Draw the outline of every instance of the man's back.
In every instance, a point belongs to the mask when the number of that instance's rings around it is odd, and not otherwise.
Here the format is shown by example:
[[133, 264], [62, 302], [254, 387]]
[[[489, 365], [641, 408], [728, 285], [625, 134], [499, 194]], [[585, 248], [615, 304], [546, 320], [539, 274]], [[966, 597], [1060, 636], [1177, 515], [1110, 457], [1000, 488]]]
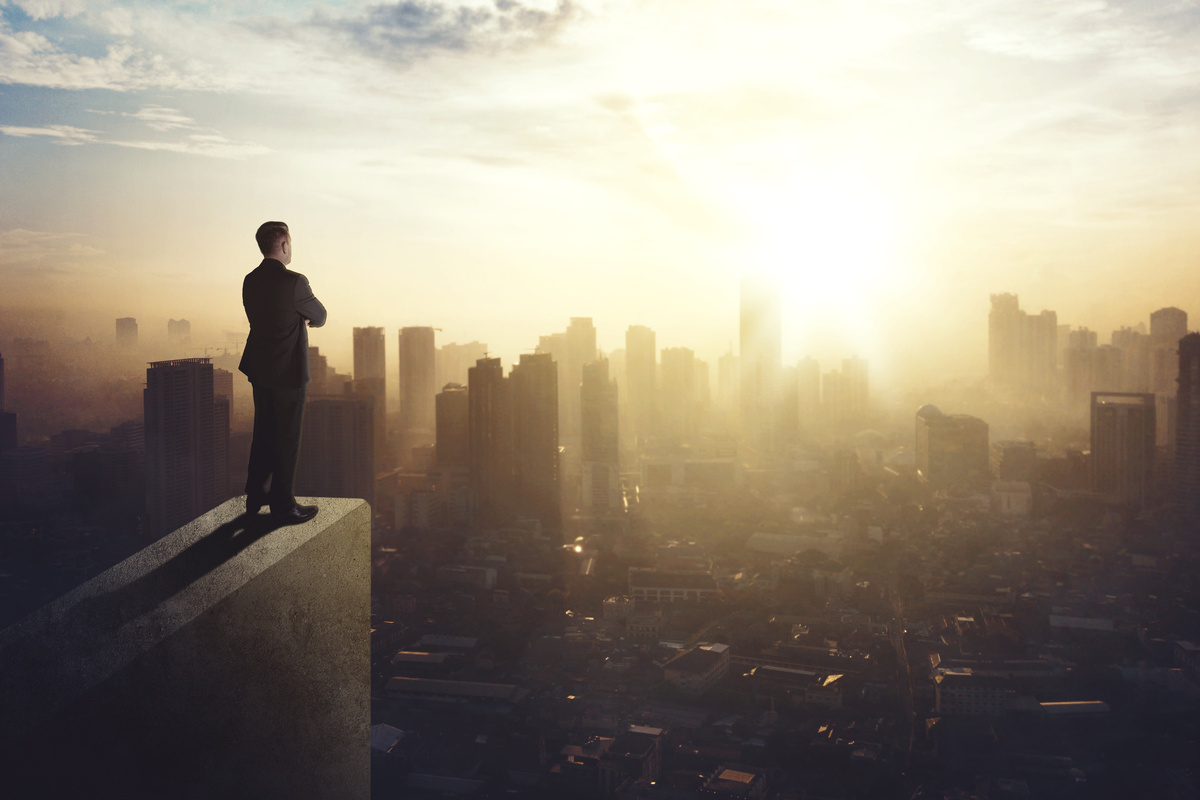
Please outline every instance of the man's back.
[[278, 260], [267, 258], [246, 276], [243, 283], [243, 303], [251, 329], [239, 368], [255, 386], [302, 387], [310, 381], [308, 354], [307, 319], [313, 327], [325, 323], [325, 308], [314, 296], [307, 280], [303, 275], [289, 270]]

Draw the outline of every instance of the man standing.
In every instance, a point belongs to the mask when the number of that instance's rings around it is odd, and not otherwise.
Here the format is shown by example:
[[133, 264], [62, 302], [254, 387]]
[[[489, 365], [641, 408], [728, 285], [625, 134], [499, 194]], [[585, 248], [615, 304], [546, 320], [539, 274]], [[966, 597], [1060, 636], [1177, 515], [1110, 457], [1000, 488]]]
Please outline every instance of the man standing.
[[292, 492], [301, 435], [306, 386], [310, 381], [307, 326], [320, 327], [328, 315], [303, 275], [286, 269], [292, 258], [292, 241], [286, 223], [271, 221], [261, 224], [255, 237], [265, 260], [243, 279], [243, 303], [251, 329], [239, 367], [252, 383], [255, 414], [246, 488], [248, 514], [257, 514], [263, 505], [269, 504], [272, 519], [285, 524], [303, 523], [317, 515], [317, 506], [298, 506]]

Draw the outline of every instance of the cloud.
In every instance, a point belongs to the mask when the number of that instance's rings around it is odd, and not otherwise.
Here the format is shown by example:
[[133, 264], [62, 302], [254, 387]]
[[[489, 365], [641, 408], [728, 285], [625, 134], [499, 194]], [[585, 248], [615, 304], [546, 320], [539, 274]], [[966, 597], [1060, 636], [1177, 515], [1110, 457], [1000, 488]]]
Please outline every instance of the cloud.
[[84, 261], [104, 255], [104, 251], [89, 242], [90, 237], [84, 234], [37, 231], [18, 228], [0, 232], [0, 264], [3, 270], [0, 274], [11, 276], [21, 274], [65, 274], [80, 267]]
[[403, 0], [399, 2], [369, 6], [362, 15], [351, 17], [335, 17], [318, 10], [309, 23], [310, 28], [339, 35], [357, 49], [382, 60], [404, 64], [440, 51], [474, 51], [493, 52], [516, 49], [550, 40], [565, 26], [583, 13], [571, 0], [559, 0], [553, 9], [546, 10], [525, 5], [517, 0], [495, 0], [494, 6], [461, 6], [430, 0]]
[[51, 138], [64, 145], [79, 145], [97, 141], [96, 131], [64, 125], [49, 125], [51, 126], [38, 127], [0, 126], [0, 133], [19, 138], [24, 138], [41, 136]]
[[241, 160], [271, 152], [269, 147], [252, 143], [240, 143], [231, 141], [217, 134], [193, 134], [182, 140], [169, 141], [115, 140], [106, 143], [121, 147], [201, 156], [215, 158]]
[[14, 5], [20, 8], [31, 18], [35, 20], [41, 20], [59, 17], [74, 17], [86, 10], [86, 0], [15, 0]]
[[134, 113], [126, 113], [122, 115], [143, 121], [153, 130], [163, 132], [180, 129], [191, 130], [199, 129], [194, 120], [175, 109], [154, 105], [149, 105]]

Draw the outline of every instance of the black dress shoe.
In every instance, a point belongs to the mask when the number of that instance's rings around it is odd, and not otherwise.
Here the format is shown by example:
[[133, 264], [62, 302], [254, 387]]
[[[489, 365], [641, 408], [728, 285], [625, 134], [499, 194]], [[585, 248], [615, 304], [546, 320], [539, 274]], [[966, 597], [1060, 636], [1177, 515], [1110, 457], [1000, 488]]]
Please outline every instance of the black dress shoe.
[[314, 505], [294, 505], [290, 509], [279, 512], [272, 510], [271, 517], [273, 521], [288, 525], [304, 523], [314, 518], [318, 511], [318, 507]]

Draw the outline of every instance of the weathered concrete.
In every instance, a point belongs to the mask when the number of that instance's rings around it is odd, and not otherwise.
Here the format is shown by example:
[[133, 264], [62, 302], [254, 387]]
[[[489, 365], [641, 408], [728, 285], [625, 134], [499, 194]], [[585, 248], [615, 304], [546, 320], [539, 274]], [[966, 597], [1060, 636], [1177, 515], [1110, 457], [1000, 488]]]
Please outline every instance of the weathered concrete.
[[0, 773], [6, 797], [100, 796], [96, 793], [129, 798], [367, 798], [369, 794], [369, 645], [370, 507], [361, 500], [318, 498], [318, 517], [300, 526], [275, 527], [267, 515], [244, 517], [244, 499], [230, 500], [0, 633]]

